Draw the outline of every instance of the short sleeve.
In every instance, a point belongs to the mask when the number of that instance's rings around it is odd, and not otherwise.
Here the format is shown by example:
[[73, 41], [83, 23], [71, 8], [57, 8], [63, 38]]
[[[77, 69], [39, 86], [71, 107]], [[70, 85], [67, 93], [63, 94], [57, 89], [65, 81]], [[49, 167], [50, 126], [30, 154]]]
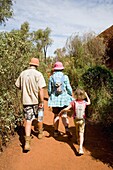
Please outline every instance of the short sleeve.
[[64, 82], [66, 86], [67, 93], [72, 96], [72, 87], [71, 87], [69, 79], [67, 75], [65, 75], [65, 81]]
[[42, 74], [41, 73], [39, 77], [38, 84], [40, 89], [46, 87], [46, 83], [44, 78]]
[[21, 89], [21, 76], [19, 76], [16, 81], [15, 84], [17, 88]]

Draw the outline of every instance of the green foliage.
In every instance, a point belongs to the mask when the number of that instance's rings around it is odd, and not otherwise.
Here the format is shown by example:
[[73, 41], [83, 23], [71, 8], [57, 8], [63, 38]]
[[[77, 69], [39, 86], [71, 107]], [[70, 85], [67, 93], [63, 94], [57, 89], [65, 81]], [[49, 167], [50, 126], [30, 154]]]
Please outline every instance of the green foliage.
[[0, 0], [0, 24], [4, 24], [3, 23], [5, 24], [6, 20], [8, 20], [8, 18], [11, 18], [13, 14], [12, 6], [13, 4], [13, 0]]
[[52, 44], [52, 38], [51, 40], [50, 35], [51, 31], [50, 28], [47, 27], [45, 30], [40, 29], [36, 31], [33, 32], [33, 39], [36, 44], [37, 49], [40, 59], [44, 58], [43, 57], [44, 54], [45, 62], [46, 64], [47, 51], [48, 47]]
[[89, 107], [89, 113], [93, 120], [97, 120], [102, 122], [106, 125], [109, 125], [113, 123], [113, 117], [112, 119], [113, 113], [112, 111], [113, 107], [113, 102], [112, 104], [113, 96], [113, 74], [110, 70], [105, 68], [105, 67], [96, 66], [96, 67], [88, 69], [87, 72], [82, 75], [82, 80], [84, 84], [84, 87], [90, 95], [92, 105]]
[[8, 114], [3, 116], [1, 114], [0, 117], [0, 152], [4, 151], [3, 150], [3, 146], [6, 146], [10, 139], [10, 137], [15, 135], [15, 129], [18, 128], [18, 127], [23, 125], [22, 116], [22, 114], [18, 115], [15, 115], [11, 113]]
[[87, 85], [87, 88], [93, 88], [96, 92], [96, 90], [100, 90], [103, 86], [103, 85], [107, 87], [106, 88], [112, 92], [113, 90], [113, 85], [112, 87], [113, 83], [112, 85], [113, 81], [112, 72], [107, 69], [107, 68], [99, 66], [95, 66], [97, 67], [89, 68], [88, 71], [84, 74], [82, 75], [83, 79]]
[[[91, 100], [91, 104], [88, 108], [88, 115], [91, 119], [95, 121], [99, 121], [103, 122], [105, 126], [111, 126], [113, 123], [113, 112], [112, 114], [113, 106], [112, 102], [113, 98], [113, 74], [110, 70], [106, 68], [105, 64], [108, 59], [108, 57], [106, 54], [106, 47], [104, 43], [102, 38], [96, 37], [94, 33], [90, 33], [82, 36], [76, 35], [71, 36], [67, 41], [66, 46], [66, 50], [65, 54], [60, 50], [56, 50], [57, 54], [58, 55], [59, 54], [60, 56], [56, 56], [56, 60], [60, 60], [63, 64], [65, 68], [65, 72], [69, 77], [73, 90], [75, 90], [78, 86], [85, 89], [85, 90], [88, 94], [89, 95]], [[62, 56], [61, 58], [59, 57]]]
[[[65, 67], [68, 74], [73, 76], [73, 78], [70, 77], [70, 78], [72, 81], [73, 82], [72, 85], [74, 88], [74, 89], [78, 86], [82, 86], [81, 76], [85, 73], [88, 69], [98, 65], [103, 66], [101, 65], [105, 65], [105, 63], [108, 58], [106, 55], [105, 50], [106, 52], [106, 47], [104, 43], [102, 38], [96, 37], [94, 33], [89, 33], [87, 34], [82, 35], [84, 36], [75, 35], [71, 36], [67, 41], [66, 45], [67, 55], [66, 55], [64, 60], [69, 61], [68, 62], [68, 65], [66, 61], [66, 65], [65, 62], [65, 61], [64, 62]], [[75, 81], [75, 85], [73, 84]], [[74, 82], [73, 80], [74, 78]]]
[[84, 35], [81, 37], [77, 35], [75, 35], [69, 38], [66, 44], [66, 46], [68, 53], [71, 59], [72, 57], [76, 69], [82, 69], [83, 71], [89, 69], [87, 68], [92, 67], [98, 65], [103, 65], [107, 59], [107, 57], [105, 53], [106, 47], [104, 43], [103, 44], [103, 39], [95, 36], [96, 35], [90, 33], [85, 35]]
[[[21, 71], [22, 71], [28, 67], [30, 59], [33, 57], [39, 58], [40, 62], [39, 70], [43, 73], [47, 82], [47, 78], [46, 69], [48, 68], [45, 63], [45, 59], [43, 54], [40, 58], [38, 51], [37, 53], [37, 46], [38, 45], [34, 44], [34, 40], [33, 33], [29, 33], [29, 24], [30, 23], [26, 22], [21, 25], [21, 26], [20, 30], [13, 30], [10, 32], [1, 32], [0, 35], [0, 82], [1, 86], [0, 91], [0, 121], [2, 118], [2, 124], [3, 128], [7, 124], [6, 119], [10, 119], [9, 113], [12, 117], [16, 115], [20, 116], [20, 112], [22, 114], [21, 96], [19, 91], [17, 90], [15, 86], [15, 82]], [[5, 132], [1, 134], [2, 135], [1, 139], [4, 141], [3, 136], [5, 136], [4, 133], [9, 133], [6, 129]], [[49, 37], [49, 33], [48, 36], [45, 37], [45, 41], [48, 41]], [[41, 52], [42, 50], [45, 46], [45, 44], [42, 44], [41, 48]], [[10, 120], [8, 126], [9, 128], [9, 124], [11, 125], [11, 124]], [[15, 122], [17, 118], [15, 116]], [[47, 29], [45, 32], [50, 30]], [[38, 42], [38, 37], [37, 40]], [[10, 132], [10, 127], [9, 130]]]

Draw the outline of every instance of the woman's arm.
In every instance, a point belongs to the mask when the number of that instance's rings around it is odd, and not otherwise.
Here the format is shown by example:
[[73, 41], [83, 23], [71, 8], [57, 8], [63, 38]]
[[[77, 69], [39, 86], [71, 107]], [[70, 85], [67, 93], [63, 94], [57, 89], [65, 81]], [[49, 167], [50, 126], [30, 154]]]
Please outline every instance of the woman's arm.
[[71, 87], [69, 79], [67, 75], [65, 75], [65, 77], [66, 81], [65, 81], [67, 93], [72, 96], [72, 87]]
[[48, 95], [50, 96], [52, 92], [52, 87], [51, 76], [48, 83]]

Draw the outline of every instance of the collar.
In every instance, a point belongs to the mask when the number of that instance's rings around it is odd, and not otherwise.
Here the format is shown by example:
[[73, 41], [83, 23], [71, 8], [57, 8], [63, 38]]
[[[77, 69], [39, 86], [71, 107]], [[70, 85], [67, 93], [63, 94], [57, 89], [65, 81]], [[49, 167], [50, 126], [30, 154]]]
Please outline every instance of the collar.
[[36, 69], [36, 67], [34, 66], [29, 66], [28, 69]]

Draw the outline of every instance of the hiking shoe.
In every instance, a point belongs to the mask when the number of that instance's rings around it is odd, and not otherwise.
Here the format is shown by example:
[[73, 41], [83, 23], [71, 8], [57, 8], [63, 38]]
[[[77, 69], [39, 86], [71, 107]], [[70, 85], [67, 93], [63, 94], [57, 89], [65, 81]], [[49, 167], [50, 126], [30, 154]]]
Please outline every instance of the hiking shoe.
[[54, 131], [54, 136], [55, 138], [59, 136], [60, 134], [60, 132], [58, 131]]
[[38, 127], [35, 126], [34, 129], [35, 132], [38, 132]]
[[68, 138], [72, 138], [72, 134], [68, 131], [66, 131], [66, 136], [67, 134]]
[[38, 139], [42, 139], [43, 137], [43, 130], [39, 130], [38, 137]]
[[25, 136], [25, 143], [24, 150], [29, 151], [30, 151], [30, 149], [31, 137], [29, 136]]
[[83, 155], [84, 153], [83, 149], [79, 149], [78, 152], [80, 155]]

